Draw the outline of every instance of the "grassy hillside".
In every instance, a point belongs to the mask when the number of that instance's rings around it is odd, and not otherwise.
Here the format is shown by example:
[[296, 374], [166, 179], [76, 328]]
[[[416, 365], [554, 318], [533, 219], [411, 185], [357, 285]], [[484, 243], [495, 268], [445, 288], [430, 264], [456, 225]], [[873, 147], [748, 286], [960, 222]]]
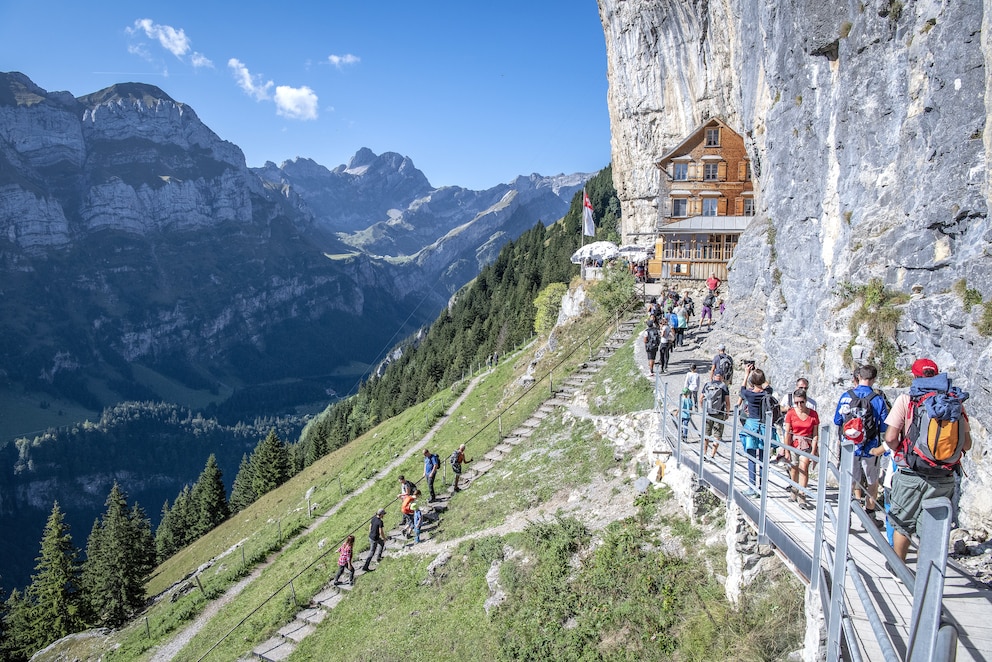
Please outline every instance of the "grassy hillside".
[[[803, 627], [801, 590], [788, 573], [769, 577], [747, 597], [744, 609], [733, 609], [724, 599], [718, 577], [726, 571], [722, 528], [713, 535], [687, 522], [661, 489], [638, 497], [631, 484], [639, 469], [596, 430], [580, 406], [548, 416], [529, 439], [512, 450], [497, 466], [450, 500], [450, 509], [428, 542], [401, 550], [389, 542], [385, 559], [373, 574], [360, 576], [351, 592], [298, 648], [292, 660], [350, 659], [776, 659], [799, 646]], [[152, 595], [178, 582], [184, 588], [161, 598], [130, 626], [109, 635], [79, 636], [57, 647], [81, 659], [146, 660], [180, 642], [174, 660], [233, 660], [273, 634], [328, 582], [336, 564], [338, 542], [354, 530], [362, 552], [369, 515], [380, 506], [388, 507], [387, 527], [397, 522], [396, 474], [420, 475], [423, 461], [417, 452], [362, 491], [360, 485], [419, 443], [427, 425], [467, 387], [461, 382], [431, 401], [412, 407], [317, 462], [160, 567], [148, 587]], [[505, 432], [522, 423], [550, 393], [546, 378], [528, 388], [520, 379], [535, 361], [534, 375], [541, 378], [553, 367], [554, 382], [561, 383], [613, 327], [601, 317], [589, 316], [557, 334], [556, 348], [536, 358], [544, 343], [533, 344], [478, 380], [428, 445], [443, 456], [462, 442], [476, 459], [497, 444], [500, 425]], [[628, 403], [649, 401], [648, 383], [639, 377], [628, 345], [587, 387], [601, 409], [617, 411]], [[320, 514], [343, 502], [328, 518], [308, 518], [306, 492]], [[214, 615], [191, 636], [180, 638], [201, 613]], [[506, 595], [505, 602], [485, 608], [494, 586]], [[431, 574], [427, 568], [446, 552], [451, 557]], [[709, 520], [720, 524], [719, 506]], [[198, 569], [198, 581], [183, 579]]]

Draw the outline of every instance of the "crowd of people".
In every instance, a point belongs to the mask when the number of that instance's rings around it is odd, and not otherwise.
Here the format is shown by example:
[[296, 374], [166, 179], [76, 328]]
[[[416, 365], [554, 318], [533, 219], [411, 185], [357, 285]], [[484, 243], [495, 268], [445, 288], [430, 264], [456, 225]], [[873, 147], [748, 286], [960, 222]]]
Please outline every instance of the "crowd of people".
[[[689, 365], [680, 394], [678, 411], [681, 438], [686, 441], [692, 416], [701, 410], [706, 412], [703, 434], [703, 462], [718, 456], [721, 443], [739, 442], [747, 456], [748, 484], [742, 494], [757, 497], [763, 480], [762, 467], [765, 451], [775, 452], [768, 462], [786, 469], [790, 479], [789, 499], [803, 509], [816, 507], [806, 499], [810, 473], [824, 441], [837, 451], [833, 459], [839, 462], [841, 442], [853, 444], [853, 495], [877, 525], [886, 529], [891, 547], [905, 561], [912, 535], [918, 534], [924, 499], [942, 496], [952, 499], [956, 526], [956, 502], [960, 486], [961, 460], [972, 444], [967, 413], [963, 404], [968, 397], [930, 358], [922, 358], [911, 364], [912, 383], [907, 393], [900, 394], [893, 403], [875, 383], [879, 373], [874, 365], [864, 364], [853, 370], [851, 386], [838, 396], [832, 415], [818, 408], [807, 378], [799, 377], [788, 393], [776, 393], [767, 374], [752, 361], [741, 361], [744, 375], [738, 390], [733, 394], [735, 361], [720, 343], [705, 376], [696, 362]], [[676, 328], [690, 329], [692, 297], [668, 292], [661, 302], [651, 299], [643, 340], [647, 352], [649, 377], [668, 372], [671, 349], [681, 346]], [[724, 439], [724, 430], [736, 406], [742, 426], [736, 440]], [[820, 440], [821, 423], [832, 422], [837, 429], [837, 439]], [[714, 302], [719, 282], [706, 284]], [[771, 449], [764, 448], [766, 435], [772, 439]], [[702, 317], [696, 329], [704, 328]], [[769, 420], [773, 429], [765, 430]]]

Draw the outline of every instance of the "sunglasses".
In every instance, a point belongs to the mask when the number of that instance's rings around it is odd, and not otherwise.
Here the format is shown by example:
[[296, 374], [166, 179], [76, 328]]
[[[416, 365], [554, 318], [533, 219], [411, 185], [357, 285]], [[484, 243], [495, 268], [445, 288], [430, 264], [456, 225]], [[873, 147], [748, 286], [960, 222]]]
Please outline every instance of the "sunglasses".
[[801, 404], [803, 404], [807, 401], [803, 399], [804, 400], [795, 399], [793, 402], [794, 405]]

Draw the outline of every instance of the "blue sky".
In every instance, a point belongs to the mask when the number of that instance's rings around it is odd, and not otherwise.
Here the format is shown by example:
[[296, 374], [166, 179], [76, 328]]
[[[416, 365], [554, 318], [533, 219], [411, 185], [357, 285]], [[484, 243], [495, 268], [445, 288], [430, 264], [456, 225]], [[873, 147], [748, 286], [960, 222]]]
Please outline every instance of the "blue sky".
[[520, 175], [595, 172], [610, 163], [610, 145], [604, 37], [595, 0], [504, 0], [500, 2], [342, 2], [333, 0], [311, 3], [126, 2], [115, 0], [87, 3], [0, 0], [0, 71], [21, 71], [46, 91], [66, 90], [79, 97], [121, 81], [156, 84], [173, 98], [191, 106], [202, 120], [222, 138], [241, 146], [251, 167], [306, 156], [330, 168], [346, 162], [360, 147], [408, 155], [434, 186], [455, 185], [482, 190]]

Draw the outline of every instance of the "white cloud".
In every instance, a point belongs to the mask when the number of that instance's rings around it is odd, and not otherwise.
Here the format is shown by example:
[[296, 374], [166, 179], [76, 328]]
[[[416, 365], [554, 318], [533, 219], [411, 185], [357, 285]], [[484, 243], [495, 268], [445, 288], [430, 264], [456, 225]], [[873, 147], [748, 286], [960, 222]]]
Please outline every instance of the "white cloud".
[[213, 62], [201, 53], [197, 52], [193, 52], [191, 56], [191, 63], [194, 68], [202, 68], [200, 67], [214, 68]]
[[277, 114], [291, 119], [310, 120], [317, 119], [318, 97], [309, 87], [305, 86], [297, 88], [286, 86], [277, 86], [275, 93], [275, 102], [277, 106]]
[[128, 33], [132, 34], [140, 30], [149, 38], [157, 40], [161, 46], [180, 59], [191, 50], [191, 44], [183, 29], [176, 29], [171, 26], [155, 24], [152, 20], [147, 18], [134, 21], [134, 29], [128, 29]]
[[271, 81], [267, 81], [262, 83], [262, 75], [252, 76], [246, 66], [236, 58], [231, 58], [228, 62], [228, 66], [234, 75], [237, 82], [243, 91], [257, 100], [267, 100], [271, 98], [269, 91], [275, 84]]
[[339, 55], [332, 55], [334, 54], [328, 56], [328, 61], [334, 66], [339, 69], [341, 69], [345, 66], [360, 63], [360, 57], [351, 54]]

